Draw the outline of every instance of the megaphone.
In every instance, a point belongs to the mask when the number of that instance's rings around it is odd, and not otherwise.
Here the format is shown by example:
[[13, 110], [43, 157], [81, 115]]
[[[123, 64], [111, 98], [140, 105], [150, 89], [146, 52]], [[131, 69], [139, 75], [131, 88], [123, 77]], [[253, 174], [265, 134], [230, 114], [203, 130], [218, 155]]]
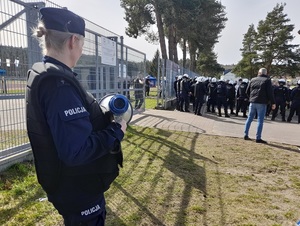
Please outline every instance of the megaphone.
[[133, 114], [133, 109], [131, 104], [129, 100], [124, 95], [120, 94], [107, 94], [107, 95], [100, 99], [99, 103], [100, 107], [104, 113], [110, 112], [113, 116], [113, 117], [116, 122], [120, 122], [123, 118], [127, 123], [127, 124], [131, 121]]

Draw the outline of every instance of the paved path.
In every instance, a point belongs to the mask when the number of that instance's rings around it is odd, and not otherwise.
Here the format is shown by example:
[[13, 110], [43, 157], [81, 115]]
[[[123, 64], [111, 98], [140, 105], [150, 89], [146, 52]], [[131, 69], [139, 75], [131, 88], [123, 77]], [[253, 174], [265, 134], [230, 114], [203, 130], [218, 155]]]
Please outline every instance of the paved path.
[[[219, 117], [212, 114], [206, 114], [203, 116], [197, 116], [192, 113], [181, 112], [179, 111], [155, 110], [147, 110], [139, 114], [134, 115], [130, 124], [146, 127], [151, 127], [169, 130], [174, 130], [192, 132], [204, 133], [212, 135], [216, 135], [234, 137], [243, 138], [244, 134], [244, 130], [245, 118], [232, 116], [231, 118]], [[297, 124], [296, 121], [292, 121], [292, 123], [288, 123], [279, 121], [271, 121], [270, 118], [265, 120], [262, 136], [263, 139], [269, 142], [275, 142], [300, 146], [300, 124]], [[251, 139], [255, 138], [257, 123], [255, 119], [251, 125], [249, 136]]]

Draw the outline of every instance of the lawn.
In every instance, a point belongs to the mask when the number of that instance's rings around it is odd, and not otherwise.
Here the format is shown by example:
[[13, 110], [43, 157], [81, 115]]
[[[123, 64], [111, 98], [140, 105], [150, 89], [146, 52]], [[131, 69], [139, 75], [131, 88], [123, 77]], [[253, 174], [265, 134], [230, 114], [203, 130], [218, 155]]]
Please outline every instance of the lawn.
[[[280, 144], [264, 145], [254, 143], [250, 146], [241, 139], [237, 138], [214, 136], [195, 133], [179, 132], [133, 126], [129, 126], [123, 143], [124, 159], [124, 168], [120, 170], [120, 175], [106, 194], [107, 202], [107, 226], [138, 226], [142, 225], [191, 226], [255, 226], [281, 226], [294, 225], [300, 218], [300, 187], [299, 168], [300, 156], [298, 148], [294, 146]], [[0, 225], [9, 226], [22, 225], [62, 225], [62, 220], [57, 212], [45, 198], [45, 194], [37, 183], [32, 162], [15, 165], [0, 174]]]

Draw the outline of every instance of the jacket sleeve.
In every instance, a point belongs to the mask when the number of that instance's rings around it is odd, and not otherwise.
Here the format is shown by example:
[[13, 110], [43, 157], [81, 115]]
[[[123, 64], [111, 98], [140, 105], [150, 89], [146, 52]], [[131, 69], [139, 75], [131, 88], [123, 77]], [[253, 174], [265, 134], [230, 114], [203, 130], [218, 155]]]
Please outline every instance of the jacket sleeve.
[[123, 138], [124, 134], [121, 129], [120, 125], [116, 123], [111, 123], [104, 129], [100, 131], [93, 131], [92, 124], [90, 121], [89, 114], [86, 110], [80, 97], [72, 86], [65, 83], [54, 86], [48, 86], [49, 88], [45, 87], [41, 93], [40, 100], [47, 121], [52, 134], [53, 138], [59, 157], [66, 165], [71, 166], [86, 164], [105, 155], [115, 148]]

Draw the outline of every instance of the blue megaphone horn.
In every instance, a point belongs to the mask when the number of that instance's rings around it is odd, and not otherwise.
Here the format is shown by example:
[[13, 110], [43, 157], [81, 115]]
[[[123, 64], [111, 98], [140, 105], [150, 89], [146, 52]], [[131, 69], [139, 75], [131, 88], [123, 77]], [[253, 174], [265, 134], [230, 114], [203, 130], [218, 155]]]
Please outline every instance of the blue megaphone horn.
[[111, 112], [113, 116], [115, 121], [117, 122], [123, 119], [127, 122], [127, 124], [131, 121], [133, 114], [133, 109], [131, 104], [129, 100], [124, 95], [120, 94], [107, 94], [107, 95], [100, 99], [99, 103], [101, 110], [102, 108], [103, 113], [110, 112]]

